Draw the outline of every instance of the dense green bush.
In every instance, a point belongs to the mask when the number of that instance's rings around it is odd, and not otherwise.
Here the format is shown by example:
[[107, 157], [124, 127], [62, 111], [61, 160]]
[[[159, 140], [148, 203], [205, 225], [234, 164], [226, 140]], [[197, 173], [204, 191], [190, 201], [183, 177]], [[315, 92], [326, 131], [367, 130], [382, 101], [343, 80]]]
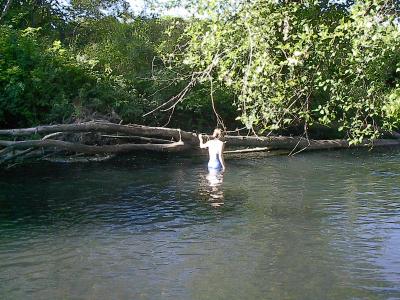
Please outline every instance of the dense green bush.
[[52, 43], [38, 35], [39, 28], [29, 28], [22, 30], [17, 30], [4, 26], [0, 26], [0, 91], [0, 126], [25, 126], [43, 123], [68, 121], [72, 118], [81, 118], [96, 111], [102, 114], [110, 114], [113, 110], [132, 120], [139, 117], [143, 112], [143, 107], [138, 100], [135, 90], [120, 76], [114, 76], [103, 71], [96, 70], [97, 61], [82, 55], [76, 56], [62, 46], [60, 42], [56, 41]]
[[[178, 75], [187, 73], [191, 70], [182, 64], [180, 69], [172, 69], [160, 58], [166, 53], [170, 53], [176, 50], [177, 42], [186, 25], [186, 21], [171, 17], [134, 16], [129, 13], [123, 0], [101, 0], [97, 2], [77, 1], [71, 2], [71, 6], [46, 1], [22, 0], [13, 2], [5, 17], [1, 20], [0, 35], [0, 127], [16, 127], [55, 122], [66, 122], [84, 119], [96, 115], [119, 116], [125, 123], [132, 122], [154, 125], [166, 125], [197, 130], [212, 127], [217, 123], [211, 103], [208, 83], [198, 84], [179, 106], [178, 104], [171, 117], [172, 110], [165, 111], [159, 110], [145, 117], [144, 113], [149, 112], [180, 92], [187, 83], [188, 77]], [[235, 124], [236, 111], [232, 105], [232, 95], [220, 86], [215, 92], [215, 107], [228, 125]]]

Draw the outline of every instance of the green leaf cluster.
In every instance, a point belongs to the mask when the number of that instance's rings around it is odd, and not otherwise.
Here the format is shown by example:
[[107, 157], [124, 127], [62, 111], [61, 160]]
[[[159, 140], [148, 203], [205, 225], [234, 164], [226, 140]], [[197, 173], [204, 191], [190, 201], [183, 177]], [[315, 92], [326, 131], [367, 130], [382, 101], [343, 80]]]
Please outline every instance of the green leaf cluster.
[[227, 1], [206, 1], [212, 9], [204, 11], [204, 4], [201, 11], [207, 17], [191, 21], [186, 28], [184, 39], [189, 41], [181, 60], [196, 73], [208, 73], [237, 96], [236, 105], [239, 115], [238, 119], [248, 127], [259, 131], [274, 130], [295, 126], [307, 129], [317, 123], [332, 127], [346, 134], [352, 144], [367, 138], [375, 138], [384, 130], [390, 130], [399, 126], [399, 97], [400, 33], [397, 17], [390, 12], [396, 11], [392, 1], [378, 0], [357, 1], [353, 4], [345, 7], [324, 1], [289, 1], [258, 0], [254, 1], [240, 1], [238, 5], [227, 8]]
[[[51, 42], [39, 35], [40, 28], [27, 28], [23, 30], [18, 30], [5, 26], [0, 26], [0, 126], [27, 126], [41, 123], [58, 122], [65, 122], [82, 117], [93, 112], [99, 112], [103, 114], [108, 114], [115, 109], [122, 108], [133, 102], [137, 103], [136, 91], [130, 87], [122, 77], [109, 74], [96, 70], [97, 61], [82, 55], [76, 55], [62, 46], [60, 41]], [[131, 113], [138, 115], [143, 112], [143, 108], [133, 106], [135, 110]]]

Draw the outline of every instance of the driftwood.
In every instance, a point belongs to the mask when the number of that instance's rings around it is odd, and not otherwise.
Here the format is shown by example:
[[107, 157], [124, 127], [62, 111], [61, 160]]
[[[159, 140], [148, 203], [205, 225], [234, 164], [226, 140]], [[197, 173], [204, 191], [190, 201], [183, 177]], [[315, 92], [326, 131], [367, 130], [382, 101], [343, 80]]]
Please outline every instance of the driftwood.
[[[8, 163], [29, 158], [66, 162], [73, 161], [103, 161], [115, 156], [116, 154], [137, 151], [174, 152], [183, 152], [200, 153], [198, 135], [194, 133], [171, 128], [142, 126], [143, 125], [123, 125], [105, 122], [85, 122], [87, 123], [50, 125], [29, 128], [0, 130], [0, 164]], [[250, 136], [235, 136], [229, 135], [224, 137], [226, 144], [226, 154], [234, 154], [275, 150], [286, 150], [292, 154], [305, 150], [350, 148], [349, 142], [345, 140], [310, 140], [300, 137], [293, 137], [271, 136], [266, 137]], [[400, 140], [395, 139], [373, 140], [366, 140], [354, 147], [400, 146]], [[211, 138], [209, 135], [204, 138]], [[54, 157], [56, 153], [59, 157]]]

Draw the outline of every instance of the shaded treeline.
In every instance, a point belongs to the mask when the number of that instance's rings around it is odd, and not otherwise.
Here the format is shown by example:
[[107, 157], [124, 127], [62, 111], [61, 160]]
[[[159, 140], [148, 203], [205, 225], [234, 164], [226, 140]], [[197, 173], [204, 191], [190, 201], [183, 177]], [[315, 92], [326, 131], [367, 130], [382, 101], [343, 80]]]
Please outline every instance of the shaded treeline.
[[[115, 122], [136, 123], [161, 126], [166, 124], [187, 129], [208, 129], [216, 124], [207, 85], [196, 87], [183, 103], [175, 109], [173, 118], [169, 119], [171, 111], [159, 111], [144, 117], [145, 113], [157, 107], [184, 88], [186, 79], [181, 73], [187, 73], [183, 67], [172, 70], [163, 63], [162, 56], [174, 50], [184, 27], [184, 22], [176, 18], [133, 14], [125, 1], [72, 1], [70, 5], [62, 5], [57, 1], [39, 0], [25, 0], [23, 1], [11, 1], [1, 21], [0, 32], [0, 128], [11, 128], [58, 122], [65, 123], [95, 119], [107, 119]], [[223, 117], [234, 124], [235, 112], [231, 102], [232, 97], [227, 91], [218, 91], [218, 98]], [[178, 21], [181, 25], [169, 30]], [[2, 6], [2, 11], [7, 4], [4, 0]]]
[[[0, 128], [11, 128], [53, 123], [66, 123], [103, 119], [116, 122], [175, 127], [187, 130], [208, 130], [218, 124], [230, 129], [243, 126], [251, 132], [261, 134], [269, 132], [325, 137], [345, 137], [353, 144], [368, 138], [373, 139], [398, 128], [400, 119], [400, 51], [399, 8], [398, 1], [386, 0], [344, 1], [280, 1], [266, 0], [244, 1], [185, 1], [196, 17], [184, 19], [159, 15], [134, 13], [125, 0], [77, 0], [69, 1], [39, 0], [3, 0], [1, 4], [0, 35]], [[144, 2], [156, 6], [158, 1], [150, 0]]]

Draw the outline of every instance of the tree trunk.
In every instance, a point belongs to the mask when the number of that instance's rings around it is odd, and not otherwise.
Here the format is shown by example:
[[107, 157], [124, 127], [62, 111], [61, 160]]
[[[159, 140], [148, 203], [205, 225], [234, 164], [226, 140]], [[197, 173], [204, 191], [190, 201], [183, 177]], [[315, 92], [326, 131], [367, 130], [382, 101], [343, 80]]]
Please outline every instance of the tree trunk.
[[154, 136], [166, 138], [172, 138], [176, 141], [183, 140], [190, 144], [198, 144], [197, 134], [183, 131], [179, 129], [175, 129], [160, 127], [152, 127], [140, 125], [123, 125], [111, 123], [93, 122], [86, 122], [88, 123], [68, 124], [48, 125], [29, 128], [0, 130], [0, 135], [9, 136], [27, 136], [35, 134], [49, 134], [57, 132], [74, 132], [72, 133], [85, 132], [120, 133], [145, 137]]
[[347, 140], [341, 140], [337, 139], [333, 140], [308, 140], [304, 138], [296, 137], [273, 136], [267, 137], [241, 136], [226, 136], [225, 139], [227, 145], [235, 146], [256, 147], [268, 147], [269, 150], [280, 149], [292, 150], [296, 148], [300, 149], [305, 148], [308, 150], [347, 148], [352, 147], [364, 147], [387, 146], [395, 146], [400, 145], [400, 141], [396, 139], [389, 139], [365, 140], [361, 143], [356, 145], [350, 146]]
[[21, 150], [29, 148], [55, 148], [59, 150], [63, 150], [73, 152], [89, 154], [120, 153], [134, 151], [141, 151], [172, 152], [176, 152], [184, 150], [185, 146], [183, 142], [177, 142], [166, 144], [127, 144], [105, 145], [97, 146], [74, 143], [57, 140], [30, 140], [26, 141], [0, 141], [0, 145], [7, 146], [8, 151]]
[[5, 3], [4, 7], [2, 9], [0, 16], [0, 23], [2, 22], [10, 7], [12, 0], [6, 0]]
[[[100, 154], [106, 156], [134, 151], [179, 152], [200, 153], [198, 134], [171, 128], [142, 126], [143, 125], [121, 125], [112, 123], [92, 122], [85, 123], [49, 125], [30, 128], [0, 130], [0, 136], [11, 137], [18, 140], [0, 140], [0, 147], [4, 147], [0, 152], [0, 164], [18, 159], [30, 158], [41, 153], [40, 149], [46, 149], [46, 159], [49, 155], [62, 153], [66, 157], [72, 153], [74, 158], [77, 153], [91, 156]], [[347, 140], [309, 140], [299, 137], [271, 136], [267, 137], [247, 136], [225, 136], [226, 148], [225, 154], [255, 152], [273, 150], [285, 150], [291, 154], [300, 152], [304, 150], [333, 149], [355, 147], [400, 146], [400, 140], [395, 139], [375, 140], [365, 140], [361, 144], [350, 146]], [[40, 135], [42, 139], [28, 139]], [[210, 135], [203, 138], [212, 138]], [[27, 140], [20, 140], [27, 137]], [[90, 160], [88, 157], [83, 159]]]

